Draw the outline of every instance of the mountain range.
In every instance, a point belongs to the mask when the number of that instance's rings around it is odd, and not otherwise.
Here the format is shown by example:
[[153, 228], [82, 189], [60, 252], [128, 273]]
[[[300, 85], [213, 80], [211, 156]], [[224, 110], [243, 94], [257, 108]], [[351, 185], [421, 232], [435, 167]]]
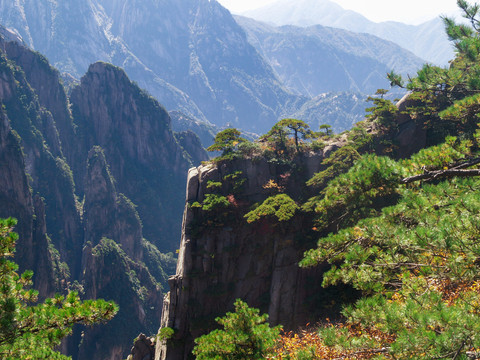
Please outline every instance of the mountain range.
[[[224, 309], [214, 301], [207, 307], [194, 300], [197, 293], [230, 303], [232, 281], [246, 280], [238, 289], [257, 296], [264, 308], [282, 292], [284, 301], [270, 303], [278, 319], [288, 318], [296, 324], [290, 305], [294, 290], [284, 291], [297, 278], [307, 285], [312, 278], [297, 269], [298, 256], [306, 247], [294, 245], [297, 234], [273, 236], [270, 228], [259, 225], [237, 233], [235, 226], [244, 221], [243, 214], [231, 227], [206, 213], [199, 217], [198, 231], [213, 225], [218, 240], [231, 239], [232, 243], [216, 241], [208, 232], [202, 233], [200, 246], [186, 240], [195, 228], [181, 228], [182, 216], [200, 212], [195, 200], [204, 201], [205, 195], [223, 181], [223, 190], [245, 196], [252, 204], [263, 200], [269, 191], [264, 185], [274, 178], [278, 188], [285, 186], [297, 197], [308, 193], [303, 181], [323, 168], [322, 159], [337, 146], [323, 144], [322, 155], [305, 157], [289, 172], [281, 158], [256, 164], [241, 160], [228, 167], [205, 166], [191, 172], [187, 195], [193, 203], [185, 205], [185, 186], [189, 168], [208, 158], [203, 148], [218, 130], [230, 124], [254, 132], [265, 132], [282, 116], [303, 118], [316, 126], [330, 122], [336, 131], [343, 131], [363, 117], [364, 94], [386, 83], [380, 75], [393, 66], [401, 66], [403, 74], [413, 72], [421, 61], [400, 47], [377, 38], [324, 27], [274, 27], [251, 20], [234, 17], [214, 0], [88, 0], [69, 3], [48, 0], [0, 1], [0, 22], [9, 27], [0, 29], [0, 217], [18, 217], [19, 246], [15, 257], [22, 271], [31, 268], [35, 274], [34, 283], [42, 298], [76, 289], [83, 298], [106, 298], [119, 303], [121, 312], [106, 327], [77, 329], [61, 350], [77, 359], [117, 359], [126, 357], [132, 340], [141, 331], [152, 334], [158, 329], [168, 278], [174, 271], [179, 238], [184, 237], [178, 256], [195, 262], [180, 262], [179, 272], [193, 269], [191, 288], [178, 277], [169, 282], [178, 291], [180, 302], [175, 303], [175, 290], [169, 296], [172, 313], [180, 312], [179, 321], [188, 314], [181, 305], [198, 311], [192, 328], [206, 326], [201, 314]], [[309, 315], [303, 299], [318, 300], [316, 288], [306, 286], [296, 314]], [[208, 275], [218, 263], [236, 274], [228, 282]], [[243, 266], [234, 239], [240, 234], [249, 266]], [[268, 249], [286, 249], [284, 253], [256, 261], [256, 256]], [[299, 220], [295, 229], [311, 231], [309, 218]], [[329, 81], [321, 66], [338, 74], [338, 81]], [[255, 288], [258, 274], [271, 291]], [[237, 206], [248, 206], [230, 196], [226, 201]], [[250, 235], [263, 234], [264, 247]], [[291, 282], [282, 281], [285, 274]]]
[[422, 67], [423, 61], [406, 50], [393, 43], [368, 34], [359, 34], [349, 31], [316, 25], [308, 27], [288, 26], [275, 27], [244, 17], [236, 17], [237, 21], [247, 33], [249, 42], [255, 46], [272, 67], [286, 86], [291, 90], [306, 96], [313, 97], [319, 94], [331, 91], [349, 91], [372, 94], [379, 88], [390, 88], [385, 74], [394, 68], [397, 73], [413, 75], [416, 69]]
[[[368, 42], [359, 38], [357, 42], [354, 34], [338, 33], [338, 41], [325, 44], [327, 34], [321, 42], [315, 33], [316, 49], [309, 60], [296, 56], [288, 68], [282, 71], [275, 67], [267, 52], [261, 50], [252, 42], [251, 30], [248, 36], [227, 10], [215, 1], [202, 0], [162, 1], [147, 0], [140, 2], [132, 0], [111, 1], [105, 0], [92, 0], [70, 3], [33, 0], [18, 2], [0, 0], [0, 23], [18, 33], [30, 47], [44, 54], [61, 73], [65, 72], [78, 79], [84, 74], [90, 64], [99, 60], [112, 63], [125, 69], [129, 77], [162, 103], [170, 111], [176, 110], [190, 118], [222, 127], [233, 126], [258, 133], [267, 131], [278, 119], [292, 115], [319, 93], [315, 92], [363, 90], [385, 87], [383, 77], [392, 57], [399, 57], [398, 63], [410, 64], [406, 71], [413, 74], [421, 62], [397, 47], [389, 46], [394, 53], [386, 57], [383, 69], [377, 65], [374, 76], [366, 67], [378, 62], [379, 56], [374, 56], [378, 46], [368, 48], [381, 39], [371, 38]], [[299, 91], [292, 84], [298, 70], [305, 66], [305, 61], [310, 61], [312, 67], [321, 68], [335, 60], [332, 51], [342, 58], [337, 68], [339, 78], [343, 78], [341, 85], [312, 76], [312, 82], [320, 81], [326, 85], [307, 86]], [[284, 37], [301, 36], [301, 42], [312, 40], [312, 34], [299, 34], [301, 30], [294, 30], [288, 35], [282, 30], [280, 35]], [[350, 38], [350, 45], [360, 43], [367, 48], [358, 53], [359, 47], [349, 52], [340, 40]], [[344, 70], [344, 64], [358, 64], [357, 68], [351, 67]], [[350, 72], [351, 80], [343, 73]], [[330, 30], [330, 34], [336, 34], [336, 30]]]
[[[304, 27], [315, 25], [321, 25], [348, 30], [358, 33], [367, 33], [393, 42], [410, 51], [424, 60], [437, 65], [446, 65], [453, 57], [453, 48], [449, 42], [444, 30], [443, 21], [439, 18], [428, 21], [419, 25], [411, 25], [390, 21], [377, 23], [369, 20], [362, 15], [351, 10], [346, 10], [339, 5], [329, 0], [279, 0], [262, 7], [244, 12], [241, 15], [279, 26], [284, 25], [294, 25]], [[398, 6], [402, 6], [399, 2]]]

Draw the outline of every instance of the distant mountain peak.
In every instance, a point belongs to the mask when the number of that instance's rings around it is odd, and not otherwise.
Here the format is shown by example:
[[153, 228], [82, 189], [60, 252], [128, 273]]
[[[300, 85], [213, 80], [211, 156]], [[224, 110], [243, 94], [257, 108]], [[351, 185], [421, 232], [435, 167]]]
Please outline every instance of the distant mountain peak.
[[304, 27], [318, 24], [321, 25], [344, 29], [359, 33], [368, 33], [393, 42], [410, 51], [419, 57], [429, 62], [439, 65], [446, 65], [453, 56], [453, 49], [445, 35], [443, 22], [438, 18], [426, 22], [419, 25], [409, 25], [393, 21], [381, 22], [377, 23], [354, 11], [345, 9], [330, 0], [278, 0], [278, 1], [259, 8], [242, 13], [242, 15], [258, 20], [277, 25], [295, 25]]

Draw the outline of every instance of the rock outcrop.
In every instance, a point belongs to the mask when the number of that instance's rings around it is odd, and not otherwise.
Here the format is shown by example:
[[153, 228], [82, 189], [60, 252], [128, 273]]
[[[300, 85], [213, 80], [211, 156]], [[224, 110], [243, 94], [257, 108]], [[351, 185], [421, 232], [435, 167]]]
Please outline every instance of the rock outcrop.
[[[70, 98], [73, 113], [78, 129], [77, 140], [80, 144], [80, 150], [84, 159], [93, 146], [101, 146], [116, 182], [117, 190], [131, 199], [138, 207], [138, 211], [143, 223], [143, 231], [145, 236], [162, 250], [175, 250], [177, 236], [180, 232], [183, 202], [178, 195], [183, 193], [186, 172], [189, 165], [182, 148], [178, 144], [171, 130], [169, 115], [159, 103], [129, 80], [124, 71], [110, 64], [98, 62], [90, 66], [89, 71], [81, 80], [81, 84], [73, 89]], [[77, 187], [83, 189], [83, 180], [85, 176], [85, 166], [81, 163], [76, 163], [74, 170]]]
[[155, 352], [155, 343], [153, 338], [146, 337], [144, 334], [140, 334], [134, 343], [134, 345], [131, 350], [131, 354], [126, 360], [153, 360]]
[[[307, 195], [305, 180], [320, 170], [323, 154], [297, 157], [292, 166], [273, 165], [262, 158], [254, 160], [247, 159], [193, 168], [189, 170], [181, 243], [176, 275], [169, 279], [170, 291], [164, 299], [162, 327], [169, 327], [175, 330], [172, 340], [157, 342], [156, 359], [181, 360], [189, 358], [194, 339], [215, 327], [214, 318], [232, 310], [235, 299], [239, 298], [269, 314], [271, 324], [282, 324], [289, 329], [316, 319], [319, 307], [319, 275], [322, 269], [307, 270], [297, 267], [303, 253], [314, 241], [311, 219], [300, 213], [285, 224], [265, 219], [249, 225], [243, 217], [251, 204], [264, 200], [272, 191], [263, 186], [272, 180], [294, 199], [299, 199]], [[226, 209], [205, 211], [198, 207], [206, 198], [206, 194], [212, 192], [211, 182], [222, 182], [221, 194], [226, 196], [230, 204]]]

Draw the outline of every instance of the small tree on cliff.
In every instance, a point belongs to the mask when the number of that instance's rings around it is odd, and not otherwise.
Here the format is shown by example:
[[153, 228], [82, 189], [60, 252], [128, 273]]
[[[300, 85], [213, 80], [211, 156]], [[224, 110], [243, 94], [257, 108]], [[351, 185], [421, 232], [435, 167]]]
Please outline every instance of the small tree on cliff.
[[29, 306], [28, 303], [36, 302], [38, 292], [32, 289], [28, 290], [24, 287], [31, 285], [33, 272], [27, 271], [20, 276], [16, 272], [19, 266], [7, 259], [13, 256], [16, 241], [18, 237], [12, 230], [17, 221], [13, 219], [0, 219], [0, 359], [71, 359], [54, 350], [63, 338], [71, 333], [73, 325], [77, 323], [88, 325], [111, 319], [118, 312], [118, 306], [111, 302], [106, 302], [102, 300], [94, 300], [80, 301], [78, 294], [74, 292], [70, 292], [65, 296], [58, 295], [34, 306]]
[[299, 138], [301, 137], [305, 139], [311, 133], [309, 129], [309, 125], [302, 120], [292, 119], [289, 118], [281, 120], [275, 124], [267, 134], [262, 137], [264, 139], [272, 143], [275, 147], [276, 153], [281, 153], [287, 150], [287, 141], [288, 135], [293, 135], [297, 152], [299, 151]]
[[227, 313], [225, 317], [216, 319], [217, 322], [225, 328], [222, 330], [215, 330], [206, 335], [200, 337], [195, 340], [196, 344], [193, 352], [197, 360], [257, 360], [264, 359], [269, 355], [273, 354], [275, 347], [281, 328], [280, 326], [272, 328], [266, 322], [268, 318], [267, 314], [259, 315], [259, 309], [251, 308], [244, 302], [239, 299], [235, 301], [235, 313]]
[[285, 127], [279, 125], [277, 122], [270, 130], [269, 132], [261, 137], [261, 140], [265, 140], [273, 144], [275, 152], [277, 153], [277, 155], [282, 153], [286, 151], [287, 145], [286, 140], [287, 142], [287, 132]]
[[217, 133], [214, 139], [214, 144], [207, 148], [207, 151], [213, 152], [214, 151], [223, 151], [222, 156], [227, 154], [233, 152], [237, 145], [241, 143], [247, 141], [241, 137], [241, 133], [238, 129], [232, 128], [228, 128], [224, 130]]
[[320, 131], [323, 131], [325, 136], [329, 136], [333, 133], [331, 125], [325, 124], [323, 124], [319, 126]]
[[284, 127], [292, 131], [293, 135], [297, 152], [299, 151], [299, 137], [306, 138], [306, 137], [309, 132], [309, 125], [305, 123], [305, 122], [301, 120], [288, 118], [289, 119], [284, 119], [279, 122], [278, 125], [282, 127]]

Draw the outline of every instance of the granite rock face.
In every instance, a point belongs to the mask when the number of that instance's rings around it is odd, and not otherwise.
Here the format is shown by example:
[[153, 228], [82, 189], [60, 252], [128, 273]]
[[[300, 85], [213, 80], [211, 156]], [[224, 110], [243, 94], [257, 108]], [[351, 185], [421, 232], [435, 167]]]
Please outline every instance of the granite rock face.
[[[186, 171], [190, 163], [189, 156], [177, 142], [170, 128], [170, 118], [161, 105], [132, 83], [121, 69], [104, 63], [94, 64], [82, 83], [73, 90], [72, 98], [68, 99], [58, 73], [43, 56], [30, 50], [16, 37], [0, 28], [0, 121], [0, 217], [17, 217], [19, 238], [15, 259], [21, 270], [34, 270], [34, 287], [39, 290], [41, 299], [73, 289], [79, 291], [84, 298], [103, 298], [120, 304], [120, 313], [108, 325], [76, 330], [73, 337], [63, 343], [61, 349], [75, 359], [111, 359], [126, 358], [132, 340], [141, 330], [152, 334], [158, 329], [163, 301], [162, 288], [166, 283], [166, 272], [174, 261], [173, 255], [162, 254], [155, 245], [145, 239], [139, 213], [149, 208], [143, 223], [147, 231], [160, 224], [162, 233], [153, 239], [166, 250], [174, 246], [165, 239], [176, 238], [180, 232], [180, 223], [168, 219], [181, 218]], [[196, 151], [193, 141], [191, 150]]]
[[[162, 319], [162, 327], [171, 327], [176, 331], [172, 340], [156, 342], [156, 359], [181, 360], [189, 358], [194, 339], [215, 327], [214, 318], [232, 310], [235, 299], [239, 298], [269, 314], [270, 324], [281, 324], [290, 329], [315, 319], [318, 314], [314, 311], [320, 276], [322, 269], [300, 269], [297, 265], [304, 251], [313, 241], [311, 219], [300, 213], [285, 224], [268, 220], [263, 220], [249, 225], [243, 217], [251, 204], [262, 201], [271, 193], [263, 186], [273, 180], [295, 200], [307, 195], [304, 181], [320, 170], [323, 157], [321, 154], [298, 156], [293, 167], [269, 163], [264, 159], [246, 159], [189, 169], [187, 183], [186, 200], [180, 249], [176, 275], [169, 279], [170, 291], [165, 298]], [[199, 209], [195, 204], [203, 202], [211, 189], [206, 186], [211, 182], [222, 182], [222, 194], [228, 194], [230, 205], [227, 210], [212, 214]], [[235, 183], [229, 182], [234, 177]]]
[[[173, 250], [181, 225], [180, 221], [183, 204], [178, 194], [183, 193], [186, 172], [190, 164], [183, 150], [177, 142], [170, 127], [170, 118], [164, 107], [128, 79], [124, 71], [110, 64], [98, 62], [91, 65], [86, 75], [82, 77], [81, 84], [73, 89], [70, 98], [73, 113], [78, 129], [77, 142], [81, 144], [80, 149], [83, 158], [87, 158], [87, 154], [94, 145], [102, 147], [111, 172], [116, 181], [117, 190], [132, 200], [138, 207], [138, 211], [143, 223], [143, 231], [146, 238], [163, 250]], [[82, 191], [85, 168], [81, 162], [75, 165], [76, 184]]]

